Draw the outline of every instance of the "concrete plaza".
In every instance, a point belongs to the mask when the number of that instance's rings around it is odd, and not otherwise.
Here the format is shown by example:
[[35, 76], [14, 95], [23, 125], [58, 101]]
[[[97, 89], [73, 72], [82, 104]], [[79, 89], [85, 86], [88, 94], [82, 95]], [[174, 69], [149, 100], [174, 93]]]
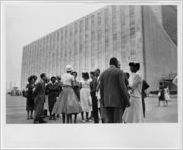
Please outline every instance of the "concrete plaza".
[[[161, 103], [161, 106], [158, 106], [158, 98], [155, 96], [150, 96], [152, 97], [148, 97], [145, 99], [146, 103], [146, 114], [145, 123], [177, 123], [178, 121], [178, 112], [177, 99], [175, 96], [171, 96], [171, 98], [167, 107], [163, 106], [163, 103]], [[26, 99], [20, 96], [13, 96], [7, 95], [6, 100], [6, 123], [9, 124], [32, 124], [33, 122], [33, 120], [27, 120], [26, 112], [25, 107], [26, 109]], [[48, 117], [45, 120], [49, 123], [62, 123], [62, 121], [61, 119], [53, 120], [49, 120]], [[81, 119], [81, 115], [79, 114], [78, 116], [77, 123], [82, 123]], [[86, 122], [89, 123], [93, 123], [91, 122]]]

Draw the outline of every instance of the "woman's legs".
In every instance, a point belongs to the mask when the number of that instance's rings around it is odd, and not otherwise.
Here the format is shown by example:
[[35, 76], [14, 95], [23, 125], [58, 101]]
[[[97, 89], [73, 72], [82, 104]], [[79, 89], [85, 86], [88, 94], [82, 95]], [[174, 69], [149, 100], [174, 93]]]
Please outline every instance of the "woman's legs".
[[76, 123], [77, 119], [77, 114], [74, 114], [74, 123]]
[[70, 123], [72, 123], [72, 114], [69, 114]]
[[89, 112], [86, 112], [86, 120], [89, 120], [89, 116], [88, 118], [89, 115]]
[[65, 117], [66, 117], [64, 113], [62, 113], [62, 122], [65, 123]]
[[72, 114], [67, 114], [67, 123], [72, 123]]
[[33, 119], [33, 110], [31, 110], [30, 120], [31, 119]]
[[52, 112], [50, 108], [49, 110], [50, 116], [49, 120], [53, 119], [52, 118]]
[[83, 121], [84, 119], [84, 112], [81, 112], [81, 115]]

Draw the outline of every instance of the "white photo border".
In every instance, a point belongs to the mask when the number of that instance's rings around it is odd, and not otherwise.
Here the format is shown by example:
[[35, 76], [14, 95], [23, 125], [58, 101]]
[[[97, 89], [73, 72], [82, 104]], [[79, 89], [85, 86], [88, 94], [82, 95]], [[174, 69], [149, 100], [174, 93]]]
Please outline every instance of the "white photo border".
[[[171, 149], [175, 149], [182, 148], [182, 112], [183, 114], [182, 107], [183, 106], [182, 99], [182, 78], [183, 80], [182, 68], [182, 0], [168, 1], [152, 1], [146, 0], [124, 1], [120, 1], [74, 1], [70, 2], [66, 1], [13, 1], [2, 1], [1, 4], [1, 73], [1, 140], [1, 148], [4, 149], [95, 149], [93, 148], [102, 149]], [[6, 55], [6, 49], [5, 44], [6, 40], [5, 29], [5, 21], [4, 12], [7, 4], [14, 3], [21, 3], [56, 3], [66, 3], [66, 2], [71, 4], [76, 3], [102, 3], [107, 4], [140, 5], [177, 5], [178, 35], [177, 55], [178, 61], [178, 123], [155, 123], [133, 124], [91, 124], [88, 125], [84, 124], [40, 124], [36, 125], [32, 124], [6, 124]]]

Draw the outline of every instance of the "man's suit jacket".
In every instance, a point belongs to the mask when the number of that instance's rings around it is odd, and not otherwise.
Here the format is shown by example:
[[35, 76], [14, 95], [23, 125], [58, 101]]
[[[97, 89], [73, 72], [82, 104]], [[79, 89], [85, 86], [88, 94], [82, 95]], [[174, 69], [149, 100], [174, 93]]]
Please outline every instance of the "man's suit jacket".
[[108, 107], [123, 108], [123, 109], [127, 106], [125, 105], [129, 105], [129, 96], [127, 88], [125, 84], [125, 75], [122, 70], [119, 69], [114, 66], [110, 66], [110, 68], [109, 68], [102, 73], [100, 79], [100, 87], [101, 101], [101, 105], [103, 105], [103, 107]]

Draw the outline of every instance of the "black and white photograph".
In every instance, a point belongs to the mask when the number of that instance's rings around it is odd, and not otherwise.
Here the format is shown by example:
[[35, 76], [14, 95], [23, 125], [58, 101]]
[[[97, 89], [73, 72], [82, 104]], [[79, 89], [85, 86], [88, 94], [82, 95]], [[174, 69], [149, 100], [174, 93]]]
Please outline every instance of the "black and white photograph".
[[[124, 127], [153, 125], [158, 126], [169, 124], [180, 128], [182, 121], [180, 119], [182, 110], [182, 93], [179, 92], [182, 85], [182, 76], [180, 58], [182, 58], [180, 51], [181, 46], [179, 33], [182, 32], [182, 25], [179, 29], [180, 17], [180, 0], [175, 3], [154, 3], [150, 4], [132, 3], [102, 3], [92, 2], [88, 3], [74, 2], [73, 3], [44, 1], [40, 2], [4, 2], [2, 6], [2, 36], [1, 40], [4, 45], [1, 54], [3, 66], [0, 71], [4, 73], [1, 85], [4, 83], [3, 87], [4, 97], [1, 102], [1, 121], [4, 126], [10, 127], [15, 131], [14, 127], [23, 128], [29, 131], [19, 132], [21, 134], [25, 134], [25, 138], [35, 133], [34, 138], [39, 131], [34, 128], [49, 127], [49, 138], [55, 135], [50, 134], [52, 129], [60, 131], [57, 126], [60, 128], [71, 127], [73, 131], [75, 127], [80, 127], [82, 136], [82, 129], [86, 127], [91, 132], [90, 127], [98, 128], [112, 126]], [[36, 144], [29, 145], [40, 139], [35, 139], [28, 144], [28, 148], [36, 148]], [[181, 148], [176, 141], [168, 148]], [[111, 140], [107, 138], [110, 142], [98, 147], [107, 149]], [[68, 133], [67, 137], [71, 136], [70, 130], [64, 132], [63, 137]], [[43, 142], [37, 148], [45, 148]], [[52, 144], [52, 148], [64, 148]], [[12, 144], [9, 148], [22, 146]], [[10, 143], [15, 142], [9, 135]], [[140, 148], [133, 146], [131, 147], [127, 146], [123, 148]], [[115, 148], [121, 146], [112, 144]], [[131, 133], [136, 134], [134, 130]], [[180, 135], [175, 138], [180, 138]]]

